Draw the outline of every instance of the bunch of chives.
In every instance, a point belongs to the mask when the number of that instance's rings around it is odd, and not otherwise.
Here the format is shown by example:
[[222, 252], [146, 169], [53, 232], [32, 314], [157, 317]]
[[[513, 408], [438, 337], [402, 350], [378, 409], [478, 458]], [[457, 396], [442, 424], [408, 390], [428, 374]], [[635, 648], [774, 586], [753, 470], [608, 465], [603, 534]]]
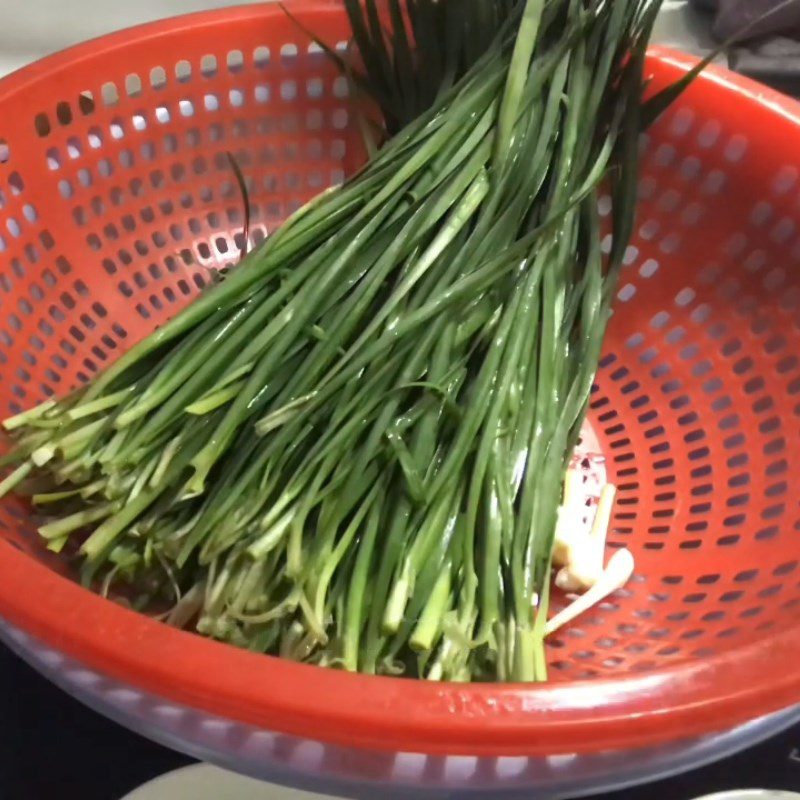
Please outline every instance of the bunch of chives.
[[[86, 386], [60, 401], [49, 401], [4, 423], [17, 441], [1, 491], [26, 493], [46, 519], [39, 531], [53, 551], [69, 546], [88, 585], [126, 594], [137, 607], [163, 610], [167, 621], [243, 647], [348, 670], [452, 680], [545, 679], [544, 638], [554, 528], [564, 470], [585, 413], [623, 251], [633, 226], [637, 138], [650, 108], [642, 103], [644, 51], [660, 4], [657, 0], [391, 0], [386, 10], [349, 0], [346, 5], [364, 71], [347, 73], [381, 108], [390, 137], [356, 176], [302, 208], [229, 275]], [[613, 248], [603, 255], [597, 201], [602, 181], [613, 196]]]

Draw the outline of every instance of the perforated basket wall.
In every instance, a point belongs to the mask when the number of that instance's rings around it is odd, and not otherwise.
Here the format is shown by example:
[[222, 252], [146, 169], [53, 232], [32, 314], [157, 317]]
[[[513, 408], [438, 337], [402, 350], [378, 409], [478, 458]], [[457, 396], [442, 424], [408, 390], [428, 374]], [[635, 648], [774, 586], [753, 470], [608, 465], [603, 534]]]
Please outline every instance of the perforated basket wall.
[[[102, 601], [54, 574], [65, 566], [45, 555], [30, 528], [24, 507], [11, 499], [0, 505], [0, 614], [108, 672], [225, 715], [262, 723], [269, 712], [285, 730], [308, 733], [326, 713], [340, 720], [324, 736], [352, 743], [369, 732], [389, 748], [398, 736], [415, 748], [476, 752], [545, 750], [563, 740], [590, 749], [712, 730], [800, 700], [800, 682], [786, 660], [800, 658], [800, 510], [796, 491], [800, 454], [800, 131], [797, 105], [715, 71], [701, 80], [642, 142], [639, 225], [629, 250], [589, 416], [619, 492], [609, 545], [633, 550], [638, 568], [629, 587], [549, 643], [554, 687], [446, 688], [312, 670], [257, 657], [166, 628]], [[87, 379], [192, 298], [242, 247], [243, 208], [225, 152], [233, 152], [247, 177], [253, 208], [252, 245], [257, 245], [294, 208], [356, 167], [363, 157], [348, 111], [345, 81], [278, 9], [251, 8], [187, 17], [102, 39], [35, 65], [0, 83], [0, 414], [12, 413]], [[344, 42], [348, 29], [339, 7], [300, 2], [294, 8], [331, 43]], [[686, 70], [680, 58], [663, 53], [650, 59], [656, 85], [663, 85]], [[319, 694], [285, 700], [273, 681], [316, 686]], [[385, 720], [394, 705], [415, 709], [405, 728]], [[133, 632], [147, 642], [144, 652], [125, 652]], [[244, 674], [270, 678], [246, 686]], [[166, 651], [175, 657], [168, 670], [160, 660]]]
[[[167, 59], [158, 41], [147, 42], [148, 56], [136, 67], [112, 50], [88, 71], [78, 68], [58, 73], [58, 89], [47, 81], [26, 87], [3, 98], [0, 142], [0, 289], [8, 298], [0, 332], [3, 385], [0, 396], [3, 417], [90, 379], [116, 356], [178, 310], [209, 283], [217, 270], [238, 260], [243, 244], [243, 201], [227, 154], [233, 156], [246, 177], [250, 202], [250, 248], [257, 246], [287, 215], [328, 186], [337, 184], [364, 159], [347, 108], [347, 85], [318, 46], [307, 41], [286, 18], [274, 20], [272, 29], [241, 26], [227, 49], [214, 29], [192, 31], [179, 52]], [[333, 43], [344, 49], [348, 29], [343, 19], [332, 24]], [[9, 538], [38, 555], [38, 543], [14, 530], [11, 524]]]

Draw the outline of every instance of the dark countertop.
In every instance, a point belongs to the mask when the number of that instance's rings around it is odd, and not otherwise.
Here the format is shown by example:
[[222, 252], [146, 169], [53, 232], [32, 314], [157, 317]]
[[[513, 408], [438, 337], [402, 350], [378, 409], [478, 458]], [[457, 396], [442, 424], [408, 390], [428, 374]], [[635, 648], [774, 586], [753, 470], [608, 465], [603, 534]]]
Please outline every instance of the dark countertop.
[[[49, 683], [0, 644], [0, 725], [0, 800], [117, 800], [137, 786], [162, 773], [192, 763], [188, 757], [164, 748], [126, 730], [91, 711]], [[684, 800], [727, 789], [749, 787], [800, 791], [800, 726], [745, 753], [686, 775], [639, 788], [604, 796], [604, 800]]]

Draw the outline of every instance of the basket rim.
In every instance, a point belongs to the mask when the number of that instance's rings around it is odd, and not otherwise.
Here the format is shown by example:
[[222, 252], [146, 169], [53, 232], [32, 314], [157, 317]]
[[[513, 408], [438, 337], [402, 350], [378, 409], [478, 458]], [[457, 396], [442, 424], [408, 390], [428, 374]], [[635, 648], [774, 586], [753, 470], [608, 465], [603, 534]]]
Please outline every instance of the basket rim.
[[[800, 623], [766, 639], [701, 660], [684, 662], [643, 674], [565, 683], [527, 684], [437, 684], [398, 678], [367, 676], [300, 664], [241, 650], [175, 629], [108, 601], [54, 572], [4, 541], [0, 541], [0, 615], [45, 643], [114, 678], [160, 697], [210, 713], [280, 732], [364, 749], [486, 756], [540, 755], [644, 747], [721, 731], [800, 701], [800, 672], [789, 666], [800, 661]], [[243, 21], [264, 25], [281, 12], [277, 5], [250, 5], [184, 15], [127, 29], [74, 46], [25, 67], [0, 80], [0, 103], [39, 81], [98, 55], [183, 32]], [[775, 141], [780, 141], [777, 126], [797, 136], [800, 125], [800, 104], [758, 84], [712, 66], [691, 90], [712, 95], [721, 118], [733, 118], [766, 142], [765, 128], [770, 126]], [[662, 86], [686, 73], [697, 59], [663, 48], [652, 48], [648, 59], [654, 86]], [[340, 4], [327, 0], [294, 0], [306, 14], [342, 14]], [[753, 118], [770, 121], [759, 128]]]

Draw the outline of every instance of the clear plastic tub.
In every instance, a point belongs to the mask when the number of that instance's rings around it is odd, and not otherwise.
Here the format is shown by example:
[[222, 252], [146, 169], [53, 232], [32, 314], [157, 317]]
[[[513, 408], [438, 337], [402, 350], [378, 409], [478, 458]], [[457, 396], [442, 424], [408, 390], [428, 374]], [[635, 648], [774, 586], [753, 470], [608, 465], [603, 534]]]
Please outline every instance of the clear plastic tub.
[[389, 753], [343, 747], [254, 727], [174, 703], [109, 678], [45, 645], [6, 622], [0, 621], [0, 638], [45, 677], [94, 710], [159, 743], [222, 767], [263, 780], [334, 795], [357, 798], [419, 798], [433, 800], [458, 797], [546, 800], [600, 793], [689, 770], [732, 754], [772, 736], [800, 720], [800, 706], [762, 717], [723, 733], [680, 741], [669, 745], [583, 754], [567, 753], [538, 757], [497, 757], [433, 756], [405, 752]]

